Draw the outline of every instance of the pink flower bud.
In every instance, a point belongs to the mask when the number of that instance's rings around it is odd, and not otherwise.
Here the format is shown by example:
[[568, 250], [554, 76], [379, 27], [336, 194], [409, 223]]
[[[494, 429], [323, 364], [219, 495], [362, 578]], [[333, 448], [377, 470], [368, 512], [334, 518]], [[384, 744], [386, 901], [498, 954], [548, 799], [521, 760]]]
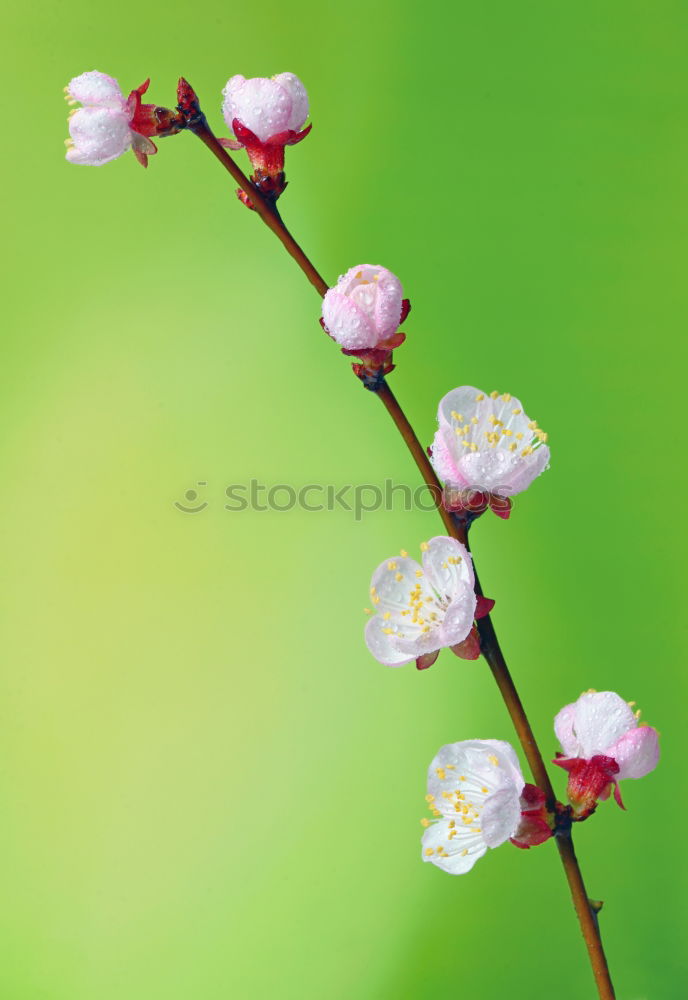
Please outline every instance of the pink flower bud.
[[581, 695], [577, 701], [564, 707], [555, 718], [554, 729], [564, 752], [553, 761], [569, 773], [568, 793], [576, 818], [583, 819], [595, 809], [597, 801], [608, 798], [613, 786], [616, 801], [623, 807], [618, 782], [625, 779], [643, 777], [655, 768], [659, 759], [658, 734], [654, 728], [639, 724], [639, 714], [616, 693], [590, 691]]
[[235, 75], [227, 83], [223, 91], [224, 100], [222, 111], [228, 127], [233, 130], [235, 119], [263, 143], [284, 132], [298, 132], [304, 125], [308, 116], [309, 104], [305, 87], [296, 75], [289, 73], [282, 73], [272, 78], [255, 78], [247, 79], [241, 75]]
[[[254, 169], [252, 181], [266, 197], [276, 200], [287, 186], [284, 177], [284, 146], [297, 144], [308, 134], [311, 126], [303, 128], [309, 113], [309, 104], [305, 86], [294, 73], [282, 73], [270, 78], [246, 78], [240, 75], [233, 76], [227, 83], [223, 91], [223, 117], [236, 138], [219, 140], [223, 145], [234, 150], [245, 148]], [[253, 207], [246, 195], [238, 194], [249, 207]]]
[[402, 319], [403, 293], [401, 282], [395, 275], [384, 267], [371, 265], [358, 265], [339, 278], [336, 286], [328, 290], [323, 300], [322, 313], [323, 325], [328, 334], [346, 350], [351, 352], [377, 348], [394, 335]]

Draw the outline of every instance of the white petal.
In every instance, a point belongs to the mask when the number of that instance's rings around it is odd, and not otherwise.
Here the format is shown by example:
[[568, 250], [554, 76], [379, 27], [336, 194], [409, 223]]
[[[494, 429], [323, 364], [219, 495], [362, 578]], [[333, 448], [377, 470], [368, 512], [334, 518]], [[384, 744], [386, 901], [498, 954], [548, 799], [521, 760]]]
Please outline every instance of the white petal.
[[[422, 857], [424, 861], [429, 861], [449, 874], [465, 874], [473, 867], [477, 860], [486, 853], [487, 847], [481, 834], [473, 832], [459, 824], [451, 828], [449, 819], [442, 819], [427, 828], [422, 839]], [[440, 847], [443, 854], [437, 853]]]
[[305, 123], [309, 112], [309, 103], [306, 89], [302, 82], [295, 74], [287, 72], [276, 75], [273, 79], [289, 94], [291, 102], [291, 110], [288, 122], [286, 127], [295, 131], [299, 131]]
[[365, 630], [365, 640], [369, 650], [376, 659], [384, 665], [393, 667], [400, 666], [413, 661], [415, 656], [400, 652], [392, 642], [392, 636], [385, 632], [389, 625], [377, 614], [367, 622]]
[[119, 109], [123, 108], [126, 102], [116, 79], [97, 71], [88, 71], [72, 79], [69, 84], [67, 90], [70, 97], [86, 106], [105, 107]]
[[485, 842], [489, 847], [494, 848], [505, 842], [515, 833], [521, 819], [520, 792], [514, 785], [510, 784], [497, 790], [487, 798], [482, 812], [480, 824]]
[[581, 756], [587, 759], [597, 754], [606, 754], [609, 748], [628, 731], [638, 725], [632, 710], [620, 696], [613, 692], [589, 692], [580, 696], [576, 703], [574, 726], [575, 735], [581, 748]]
[[446, 611], [440, 629], [440, 645], [445, 647], [452, 646], [463, 641], [468, 635], [471, 630], [475, 618], [476, 596], [473, 588], [464, 582], [460, 582], [453, 599]]
[[517, 756], [511, 745], [504, 741], [494, 740], [468, 740], [442, 746], [430, 765], [428, 771], [428, 793], [432, 795], [437, 809], [450, 819], [455, 817], [455, 802], [453, 798], [457, 790], [461, 792], [467, 802], [482, 809], [488, 795], [502, 788], [512, 788], [517, 797], [521, 794], [524, 782]]
[[472, 590], [474, 586], [474, 576], [471, 557], [466, 547], [456, 540], [447, 536], [435, 536], [428, 543], [428, 548], [423, 554], [423, 568], [430, 584], [440, 596], [451, 601], [456, 596], [463, 595], [466, 583]]

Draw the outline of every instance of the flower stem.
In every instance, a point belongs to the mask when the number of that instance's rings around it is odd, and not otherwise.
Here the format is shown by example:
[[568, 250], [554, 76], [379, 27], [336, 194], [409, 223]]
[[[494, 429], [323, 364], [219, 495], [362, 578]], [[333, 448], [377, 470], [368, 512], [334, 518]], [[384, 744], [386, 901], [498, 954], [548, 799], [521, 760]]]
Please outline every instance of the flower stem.
[[[478, 622], [482, 652], [492, 672], [508, 711], [535, 781], [545, 796], [548, 810], [555, 811], [556, 798], [538, 745], [499, 644], [491, 618], [489, 614]], [[600, 1000], [614, 1000], [615, 995], [600, 934], [597, 918], [586, 892], [579, 864], [575, 854], [570, 828], [557, 832], [556, 840], [587, 949]], [[191, 129], [211, 151], [249, 197], [257, 213], [280, 241], [322, 298], [327, 291], [328, 285], [288, 230], [276, 208], [264, 198], [223, 147], [202, 118]], [[387, 382], [383, 378], [374, 392], [381, 400], [396, 425], [428, 488], [449, 535], [468, 546], [467, 532], [464, 524], [447, 511], [442, 504], [442, 487], [425, 452], [404, 412]], [[476, 592], [482, 593], [476, 571]]]
[[277, 209], [266, 200], [223, 147], [208, 127], [206, 122], [203, 120], [191, 126], [192, 130], [211, 151], [249, 197], [256, 212], [277, 237], [321, 296], [324, 296], [329, 286], [291, 235], [282, 221]]

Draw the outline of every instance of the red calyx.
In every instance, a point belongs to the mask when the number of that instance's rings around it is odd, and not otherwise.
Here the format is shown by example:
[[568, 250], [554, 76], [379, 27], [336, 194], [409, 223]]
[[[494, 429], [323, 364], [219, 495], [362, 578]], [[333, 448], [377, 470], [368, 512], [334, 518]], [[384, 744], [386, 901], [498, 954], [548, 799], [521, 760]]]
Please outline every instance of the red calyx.
[[527, 783], [521, 794], [521, 820], [518, 828], [511, 841], [514, 846], [524, 849], [540, 845], [553, 836], [553, 830], [549, 822], [549, 814], [545, 805], [545, 795], [537, 786]]
[[616, 776], [619, 772], [619, 765], [614, 758], [604, 755], [594, 755], [591, 759], [577, 758], [565, 758], [560, 755], [552, 762], [567, 771], [569, 775], [567, 793], [573, 808], [573, 819], [584, 820], [595, 810], [598, 800], [607, 800], [613, 786], [615, 799], [620, 807], [624, 808]]
[[450, 484], [446, 484], [443, 491], [442, 502], [446, 510], [472, 521], [489, 509], [498, 516], [504, 519], [508, 519], [513, 505], [510, 499], [497, 493], [465, 487], [455, 487]]

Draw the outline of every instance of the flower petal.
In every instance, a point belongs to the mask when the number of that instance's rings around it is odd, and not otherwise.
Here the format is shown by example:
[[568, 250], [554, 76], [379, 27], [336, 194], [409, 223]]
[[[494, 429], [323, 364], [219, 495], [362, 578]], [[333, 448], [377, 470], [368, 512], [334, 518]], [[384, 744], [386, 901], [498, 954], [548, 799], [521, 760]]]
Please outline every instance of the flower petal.
[[460, 456], [455, 454], [455, 449], [450, 448], [446, 442], [443, 430], [437, 430], [431, 448], [430, 458], [438, 477], [444, 484], [459, 487], [464, 487], [469, 485], [465, 479], [459, 463]]
[[580, 756], [580, 747], [574, 731], [574, 725], [576, 706], [574, 702], [562, 708], [555, 718], [554, 723], [554, 728], [555, 734], [562, 748], [563, 753], [565, 757], [574, 758]]
[[[480, 833], [472, 832], [469, 828], [448, 819], [441, 819], [427, 827], [422, 839], [422, 860], [431, 862], [447, 873], [456, 875], [467, 873], [486, 852], [487, 847]], [[451, 822], [456, 824], [450, 828]]]
[[309, 109], [309, 102], [306, 89], [301, 80], [294, 73], [286, 72], [275, 75], [272, 79], [285, 90], [289, 96], [291, 103], [291, 109], [286, 127], [296, 132], [300, 130], [308, 117]]
[[619, 766], [618, 780], [629, 778], [635, 779], [643, 777], [653, 770], [657, 765], [659, 758], [658, 733], [652, 726], [640, 726], [629, 731], [607, 750], [608, 755], [616, 760]]
[[464, 585], [468, 585], [472, 590], [474, 586], [474, 576], [471, 557], [466, 547], [456, 540], [447, 536], [434, 536], [428, 543], [428, 547], [423, 556], [423, 568], [430, 584], [441, 597], [449, 600], [464, 595]]
[[232, 119], [236, 118], [263, 142], [276, 133], [288, 128], [292, 106], [290, 97], [287, 91], [273, 80], [259, 77], [241, 81], [234, 77], [228, 83], [223, 91], [225, 98], [222, 111], [228, 126], [232, 128]]
[[126, 101], [116, 79], [97, 71], [88, 71], [72, 79], [67, 88], [67, 92], [72, 99], [80, 102], [85, 106], [102, 107], [120, 109], [125, 106]]
[[67, 150], [66, 158], [73, 163], [98, 166], [107, 163], [123, 154], [131, 145], [132, 135], [127, 118], [120, 112], [105, 108], [86, 107], [78, 110], [70, 119], [69, 124], [70, 133], [75, 146]]
[[373, 322], [359, 306], [345, 294], [332, 287], [325, 295], [322, 306], [322, 315], [326, 330], [335, 341], [345, 348], [353, 349], [376, 346], [378, 339]]
[[630, 707], [616, 692], [588, 692], [581, 695], [575, 704], [574, 731], [581, 749], [580, 756], [587, 759], [599, 754], [609, 755], [608, 749], [627, 732], [637, 727], [637, 721]]
[[384, 665], [392, 667], [401, 666], [414, 660], [417, 656], [400, 652], [392, 642], [392, 636], [385, 631], [387, 625], [380, 616], [376, 615], [367, 622], [365, 630], [365, 640], [369, 650], [376, 659]]
[[474, 591], [466, 582], [460, 581], [454, 596], [446, 612], [440, 628], [440, 635], [441, 645], [449, 647], [462, 642], [468, 635], [472, 629], [475, 616], [476, 598]]
[[516, 831], [520, 823], [521, 816], [520, 799], [520, 791], [516, 792], [514, 785], [510, 784], [489, 795], [485, 803], [481, 817], [481, 827], [484, 840], [488, 847], [494, 848], [508, 840]]

